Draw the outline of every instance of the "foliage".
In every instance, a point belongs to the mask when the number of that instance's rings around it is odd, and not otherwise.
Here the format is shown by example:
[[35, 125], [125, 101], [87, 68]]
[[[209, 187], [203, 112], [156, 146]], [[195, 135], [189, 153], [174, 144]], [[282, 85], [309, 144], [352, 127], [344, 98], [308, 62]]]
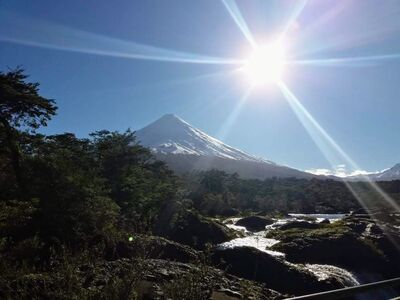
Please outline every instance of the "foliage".
[[[48, 136], [36, 133], [36, 129], [47, 124], [56, 111], [55, 102], [39, 95], [39, 84], [27, 82], [27, 76], [21, 68], [7, 73], [0, 73], [0, 262], [0, 273], [10, 275], [0, 288], [0, 297], [4, 287], [13, 282], [20, 287], [21, 293], [13, 296], [23, 298], [28, 297], [23, 292], [32, 285], [26, 282], [39, 281], [46, 285], [48, 280], [36, 273], [40, 270], [49, 271], [54, 264], [54, 257], [65, 258], [64, 252], [68, 251], [73, 258], [84, 249], [89, 249], [98, 259], [103, 257], [115, 247], [118, 241], [133, 233], [151, 232], [161, 209], [176, 197], [178, 192], [178, 180], [163, 162], [155, 160], [150, 151], [137, 143], [133, 132], [129, 130], [123, 133], [104, 131], [94, 132], [86, 138], [78, 138], [72, 132]], [[64, 266], [58, 265], [57, 270], [64, 273], [64, 277], [76, 271], [68, 269], [75, 263], [66, 262]], [[69, 289], [80, 289], [71, 277], [71, 287], [63, 286], [73, 294], [80, 293]], [[124, 284], [116, 281], [110, 287]]]
[[163, 289], [166, 295], [169, 299], [178, 300], [198, 300], [209, 299], [213, 285], [213, 284], [209, 282], [209, 273], [208, 268], [205, 264], [200, 264], [199, 267], [190, 269], [190, 271], [179, 277], [169, 282], [164, 285]]
[[45, 126], [55, 113], [57, 108], [52, 100], [47, 99], [39, 95], [39, 84], [27, 82], [26, 80], [28, 76], [24, 74], [24, 69], [18, 68], [7, 73], [0, 72], [0, 145], [3, 150], [0, 153], [0, 157], [3, 162], [1, 167], [12, 171], [13, 176], [7, 183], [11, 185], [18, 190], [18, 199], [26, 199], [26, 179], [21, 165], [22, 161], [19, 142], [21, 131], [34, 131], [41, 126]]
[[[225, 214], [227, 208], [234, 208], [244, 212], [248, 211], [272, 214], [299, 213], [343, 213], [363, 209], [360, 204], [349, 190], [345, 183], [340, 181], [312, 179], [313, 180], [290, 178], [274, 178], [262, 180], [250, 179], [239, 179], [235, 173], [231, 175], [221, 171], [212, 170], [195, 174], [187, 174], [184, 182], [188, 193], [186, 197], [192, 199], [194, 205], [201, 213], [214, 216]], [[358, 193], [369, 208], [385, 205], [381, 195], [377, 194], [368, 184], [361, 182], [349, 183]], [[400, 181], [380, 182], [380, 187], [396, 200], [400, 201]]]

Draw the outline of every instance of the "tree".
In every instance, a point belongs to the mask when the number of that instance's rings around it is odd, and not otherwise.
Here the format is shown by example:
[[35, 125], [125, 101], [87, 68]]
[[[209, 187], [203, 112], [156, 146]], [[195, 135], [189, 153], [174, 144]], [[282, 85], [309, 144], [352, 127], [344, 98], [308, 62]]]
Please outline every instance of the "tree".
[[91, 136], [100, 176], [104, 179], [105, 186], [109, 191], [109, 196], [118, 204], [121, 209], [121, 214], [124, 220], [123, 222], [127, 228], [134, 228], [134, 230], [143, 232], [150, 231], [153, 224], [158, 215], [163, 204], [175, 198], [178, 188], [178, 186], [176, 178], [163, 162], [157, 161], [148, 149], [138, 144], [133, 132], [129, 130], [123, 133], [104, 131], [94, 132]]
[[47, 99], [39, 95], [39, 83], [31, 83], [26, 81], [27, 76], [21, 67], [6, 73], [0, 72], [0, 137], [2, 146], [8, 150], [7, 153], [12, 168], [19, 193], [19, 198], [24, 198], [26, 193], [26, 189], [21, 168], [21, 156], [18, 141], [18, 137], [21, 131], [30, 132], [34, 131], [41, 126], [46, 126], [51, 117], [55, 115], [57, 107], [55, 105], [53, 100]]

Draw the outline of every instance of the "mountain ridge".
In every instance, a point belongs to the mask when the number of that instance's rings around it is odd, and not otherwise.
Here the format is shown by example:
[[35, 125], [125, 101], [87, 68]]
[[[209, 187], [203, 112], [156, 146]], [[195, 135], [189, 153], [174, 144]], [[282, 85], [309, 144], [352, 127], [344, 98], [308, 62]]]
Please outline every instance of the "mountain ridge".
[[358, 175], [345, 177], [345, 179], [350, 180], [359, 180], [363, 181], [367, 180], [380, 181], [385, 181], [400, 180], [400, 163], [397, 163], [392, 167], [379, 172], [367, 174], [365, 175]]

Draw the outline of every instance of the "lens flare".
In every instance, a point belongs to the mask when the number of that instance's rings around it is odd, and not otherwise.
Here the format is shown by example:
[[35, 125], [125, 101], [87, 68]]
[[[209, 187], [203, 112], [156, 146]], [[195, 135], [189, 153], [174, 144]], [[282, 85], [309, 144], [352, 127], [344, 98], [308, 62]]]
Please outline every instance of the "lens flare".
[[246, 77], [249, 81], [255, 85], [262, 85], [270, 83], [275, 83], [281, 80], [286, 63], [285, 54], [284, 48], [282, 44], [278, 43], [268, 45], [259, 47], [256, 48], [247, 60], [246, 59], [242, 69], [244, 72]]

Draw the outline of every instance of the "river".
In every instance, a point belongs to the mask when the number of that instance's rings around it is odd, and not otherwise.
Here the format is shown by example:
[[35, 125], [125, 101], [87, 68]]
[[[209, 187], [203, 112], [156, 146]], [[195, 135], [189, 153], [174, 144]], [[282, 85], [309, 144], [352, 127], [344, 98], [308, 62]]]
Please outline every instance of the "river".
[[342, 282], [346, 286], [352, 286], [360, 284], [356, 277], [350, 271], [332, 265], [312, 264], [293, 264], [285, 260], [285, 253], [280, 252], [269, 249], [280, 241], [278, 240], [265, 237], [267, 231], [271, 230], [276, 227], [291, 221], [310, 221], [310, 219], [315, 219], [317, 223], [326, 219], [332, 222], [340, 220], [346, 215], [342, 214], [289, 214], [288, 218], [273, 219], [276, 221], [273, 224], [266, 226], [265, 230], [258, 232], [249, 232], [245, 227], [234, 225], [241, 218], [230, 218], [225, 220], [224, 223], [230, 228], [242, 233], [244, 237], [234, 239], [230, 241], [220, 244], [219, 247], [224, 248], [231, 248], [243, 246], [253, 247], [259, 250], [284, 260], [288, 264], [296, 265], [300, 267], [305, 268], [311, 272], [320, 280], [326, 280], [327, 278], [334, 277]]

